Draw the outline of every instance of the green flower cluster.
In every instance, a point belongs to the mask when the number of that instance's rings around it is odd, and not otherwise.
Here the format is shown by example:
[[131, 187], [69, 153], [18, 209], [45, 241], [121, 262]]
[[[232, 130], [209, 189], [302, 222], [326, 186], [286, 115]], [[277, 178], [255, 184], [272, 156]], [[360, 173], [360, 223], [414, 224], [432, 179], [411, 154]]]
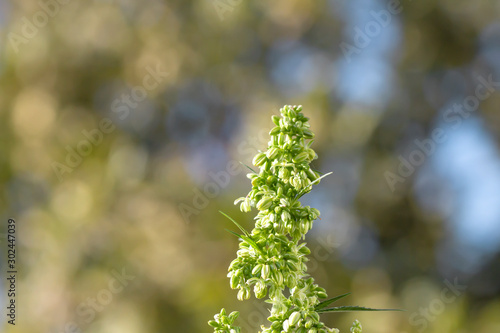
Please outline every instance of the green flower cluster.
[[353, 324], [350, 330], [351, 330], [352, 333], [362, 333], [362, 326], [361, 324], [357, 319]]
[[220, 313], [215, 315], [213, 320], [209, 321], [209, 325], [214, 327], [214, 333], [240, 333], [240, 327], [233, 327], [232, 325], [239, 315], [238, 311], [234, 311], [227, 316], [224, 307]]
[[[303, 106], [285, 106], [280, 110], [282, 117], [273, 116], [272, 120], [276, 126], [269, 132], [271, 137], [267, 151], [258, 153], [253, 160], [253, 164], [259, 168], [259, 173], [253, 172], [247, 175], [252, 184], [252, 189], [246, 197], [239, 198], [235, 202], [243, 212], [249, 212], [253, 207], [258, 210], [254, 229], [249, 233], [240, 227], [245, 235], [238, 235], [241, 239], [236, 259], [230, 264], [228, 276], [231, 288], [239, 290], [237, 298], [241, 300], [250, 298], [252, 290], [257, 298], [269, 297], [268, 303], [273, 304], [269, 319], [271, 327], [262, 327], [262, 333], [287, 332], [313, 333], [320, 332], [339, 332], [326, 326], [321, 321], [316, 307], [320, 304], [320, 300], [327, 297], [326, 291], [314, 283], [314, 279], [307, 274], [306, 255], [310, 254], [310, 250], [302, 240], [320, 214], [317, 209], [301, 205], [299, 198], [311, 190], [312, 185], [318, 183], [322, 177], [308, 165], [318, 156], [311, 147], [313, 135], [308, 120], [301, 112]], [[218, 326], [216, 332], [238, 332], [236, 327], [223, 323], [224, 314], [220, 313], [216, 322], [227, 326]], [[289, 296], [284, 295], [287, 288]]]

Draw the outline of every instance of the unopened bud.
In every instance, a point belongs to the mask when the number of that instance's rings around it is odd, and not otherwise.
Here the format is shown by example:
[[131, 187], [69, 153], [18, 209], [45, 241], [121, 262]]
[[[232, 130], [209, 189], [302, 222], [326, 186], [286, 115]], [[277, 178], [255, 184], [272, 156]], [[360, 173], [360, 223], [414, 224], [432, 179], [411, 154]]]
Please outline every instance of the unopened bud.
[[253, 159], [252, 163], [254, 164], [252, 165], [258, 166], [262, 165], [265, 162], [266, 158], [266, 154], [264, 153], [258, 153]]
[[271, 207], [272, 203], [273, 203], [273, 199], [270, 197], [263, 197], [257, 204], [257, 209], [261, 210], [265, 210]]
[[279, 124], [280, 117], [279, 117], [275, 115], [273, 115], [272, 118], [273, 123], [278, 126]]
[[293, 158], [293, 161], [296, 163], [300, 163], [306, 161], [308, 159], [309, 155], [307, 152], [301, 152]]
[[267, 279], [269, 276], [270, 270], [269, 265], [265, 264], [267, 265], [263, 265], [261, 272], [261, 276], [263, 279]]
[[275, 147], [273, 147], [267, 151], [267, 157], [272, 160], [273, 159], [275, 159], [279, 152], [279, 149]]
[[278, 143], [281, 147], [285, 142], [285, 135], [282, 133], [281, 132], [278, 136]]
[[255, 266], [252, 271], [252, 275], [256, 276], [259, 275], [262, 269], [262, 266], [264, 265], [259, 264]]
[[280, 133], [281, 128], [278, 126], [274, 127], [269, 133], [271, 135], [275, 135], [279, 133]]
[[290, 326], [295, 326], [298, 322], [301, 317], [301, 316], [300, 312], [296, 311], [290, 315], [289, 319]]
[[314, 138], [314, 134], [311, 130], [307, 129], [304, 129], [303, 132], [304, 136], [306, 139], [310, 139]]

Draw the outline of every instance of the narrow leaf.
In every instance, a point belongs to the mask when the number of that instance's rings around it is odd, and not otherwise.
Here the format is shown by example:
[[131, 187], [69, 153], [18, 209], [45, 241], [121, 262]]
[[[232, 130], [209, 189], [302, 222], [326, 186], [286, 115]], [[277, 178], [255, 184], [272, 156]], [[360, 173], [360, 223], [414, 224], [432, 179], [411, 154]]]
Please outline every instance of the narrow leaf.
[[233, 222], [243, 233], [245, 235], [248, 237], [250, 237], [250, 234], [240, 225], [233, 219], [223, 212], [221, 211], [219, 211], [219, 212]]
[[331, 172], [327, 173], [315, 180], [311, 182], [311, 185], [320, 181], [321, 179], [326, 177], [333, 173], [334, 172]]
[[314, 308], [317, 310], [322, 309], [339, 300], [345, 297], [350, 295], [352, 293], [346, 293], [332, 298], [321, 302]]
[[258, 251], [262, 254], [264, 254], [261, 248], [249, 237], [241, 235], [241, 238], [251, 245], [254, 249]]
[[235, 232], [228, 229], [225, 229], [226, 231], [234, 235], [239, 238], [243, 237], [242, 236]]
[[335, 312], [343, 312], [364, 311], [403, 311], [405, 310], [397, 309], [375, 309], [358, 306], [338, 306], [340, 307], [335, 307], [326, 309], [322, 309], [317, 311], [318, 313]]
[[313, 185], [320, 181], [323, 177], [324, 178], [329, 175], [333, 173], [334, 172], [330, 172], [326, 174], [325, 174], [317, 179], [311, 182], [310, 185], [309, 185], [301, 190], [296, 196], [295, 199], [299, 199], [300, 198], [309, 191], [312, 186]]
[[241, 162], [239, 162], [240, 164], [246, 167], [255, 174], [257, 174], [252, 168], [245, 164]]
[[250, 238], [246, 236], [242, 235], [239, 234], [228, 229], [224, 229], [237, 237], [242, 239], [248, 243], [255, 249], [260, 252], [263, 253], [259, 246]]

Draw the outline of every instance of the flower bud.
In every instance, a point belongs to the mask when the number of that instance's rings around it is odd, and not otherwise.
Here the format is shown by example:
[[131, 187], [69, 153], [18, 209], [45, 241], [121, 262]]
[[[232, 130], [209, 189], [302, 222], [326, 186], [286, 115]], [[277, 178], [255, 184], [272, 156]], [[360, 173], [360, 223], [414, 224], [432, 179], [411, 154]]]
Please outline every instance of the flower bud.
[[290, 327], [288, 319], [284, 321], [283, 324], [283, 330], [286, 332], [288, 332]]
[[283, 210], [281, 214], [281, 220], [285, 222], [290, 220], [291, 218], [291, 216], [289, 212], [285, 210]]
[[273, 159], [275, 159], [279, 152], [279, 149], [277, 147], [273, 147], [267, 151], [267, 157], [272, 160]]
[[[271, 329], [277, 332], [280, 332], [281, 330], [281, 326], [282, 326], [280, 322], [278, 321], [273, 321], [272, 326], [271, 324]], [[271, 316], [270, 318], [268, 318], [270, 321]]]
[[283, 195], [283, 188], [280, 186], [277, 191], [277, 196], [280, 197]]
[[271, 162], [270, 161], [266, 161], [263, 165], [262, 167], [261, 165], [262, 170], [269, 171], [271, 166]]
[[361, 323], [357, 320], [356, 319], [353, 323], [353, 324], [350, 330], [351, 330], [352, 333], [362, 333], [362, 328]]
[[281, 132], [278, 136], [278, 143], [281, 147], [285, 142], [285, 135], [282, 133]]
[[267, 264], [262, 266], [261, 275], [262, 279], [266, 280], [269, 276], [270, 271], [269, 264], [268, 266]]
[[230, 281], [230, 285], [232, 289], [236, 289], [238, 287], [239, 281], [239, 277], [236, 277], [234, 274], [232, 277], [231, 275]]
[[324, 292], [318, 292], [317, 295], [318, 298], [326, 298], [328, 297], [326, 293]]
[[311, 215], [313, 216], [313, 220], [317, 219], [320, 215], [320, 214], [319, 210], [315, 208], [311, 208]]
[[267, 288], [265, 284], [261, 281], [259, 281], [255, 284], [254, 288], [254, 292], [257, 298], [262, 298], [266, 296], [267, 292]]
[[299, 249], [299, 253], [303, 255], [309, 255], [311, 253], [310, 249], [306, 246], [304, 246]]
[[279, 270], [275, 270], [274, 273], [275, 273], [274, 276], [276, 283], [279, 286], [283, 286], [284, 282], [283, 274]]
[[276, 180], [276, 177], [274, 176], [269, 176], [266, 180], [266, 184], [268, 185], [272, 185]]
[[302, 182], [300, 176], [297, 175], [292, 178], [291, 179], [291, 183], [294, 188], [295, 186], [295, 189], [300, 190], [302, 187]]
[[288, 129], [289, 131], [290, 127], [292, 127], [292, 122], [291, 124], [290, 118], [285, 118], [284, 121], [284, 126], [287, 131]]
[[290, 315], [290, 316], [288, 320], [290, 325], [292, 327], [296, 325], [301, 317], [301, 316], [300, 312], [296, 311]]
[[307, 149], [308, 156], [311, 161], [315, 159], [317, 155], [315, 151], [312, 149]]
[[279, 126], [277, 126], [273, 128], [269, 133], [271, 135], [275, 135], [279, 133], [280, 133], [281, 129]]
[[265, 210], [271, 207], [272, 203], [273, 203], [273, 199], [270, 197], [263, 197], [257, 204], [257, 209], [261, 210]]
[[241, 197], [239, 198], [234, 201], [234, 205], [235, 205], [244, 200], [245, 200], [245, 197]]
[[248, 200], [243, 201], [240, 205], [240, 210], [243, 212], [249, 212], [251, 211], [251, 207]]
[[314, 138], [314, 134], [311, 130], [307, 129], [304, 129], [303, 132], [303, 134], [306, 139], [310, 139]]
[[286, 287], [290, 289], [294, 288], [297, 284], [297, 280], [293, 274], [289, 274], [286, 279]]
[[301, 152], [293, 158], [293, 161], [296, 163], [300, 163], [306, 161], [308, 159], [309, 155], [307, 152]]
[[280, 222], [276, 223], [274, 227], [276, 232], [280, 234], [284, 234], [286, 230], [285, 225], [286, 224], [282, 221], [278, 221]]
[[231, 262], [228, 270], [231, 270], [235, 268], [239, 265], [239, 259], [237, 258], [235, 259]]
[[273, 123], [278, 126], [279, 124], [280, 117], [279, 117], [275, 115], [273, 115], [272, 118]]
[[293, 272], [299, 271], [299, 265], [293, 261], [290, 261], [290, 260], [286, 262], [287, 266], [289, 267], [290, 271], [295, 271]]
[[254, 156], [253, 161], [252, 160], [253, 165], [258, 166], [262, 165], [265, 162], [266, 158], [266, 154], [261, 152]]
[[259, 178], [257, 177], [259, 176], [254, 173], [247, 173], [246, 176], [248, 179], [252, 180], [256, 178]]
[[299, 230], [301, 234], [305, 234], [310, 230], [308, 221], [304, 220], [302, 220], [299, 225]]
[[272, 213], [270, 213], [269, 218], [270, 222], [273, 222], [273, 224], [276, 220], [276, 215]]
[[304, 326], [306, 329], [310, 329], [313, 326], [314, 322], [311, 318], [308, 318]]
[[311, 181], [314, 181], [318, 179], [319, 178], [318, 174], [309, 168], [306, 171], [306, 173], [308, 177]]
[[245, 289], [244, 290], [244, 299], [249, 299], [251, 295], [250, 291], [251, 290], [247, 288]]
[[244, 290], [242, 289], [240, 289], [237, 294], [237, 299], [241, 301], [245, 300], [244, 299]]
[[262, 269], [262, 266], [264, 265], [259, 264], [255, 266], [252, 271], [252, 275], [256, 276], [259, 275]]
[[258, 187], [260, 183], [261, 184], [262, 183], [260, 177], [256, 177], [252, 179], [251, 182], [252, 186], [254, 187]]

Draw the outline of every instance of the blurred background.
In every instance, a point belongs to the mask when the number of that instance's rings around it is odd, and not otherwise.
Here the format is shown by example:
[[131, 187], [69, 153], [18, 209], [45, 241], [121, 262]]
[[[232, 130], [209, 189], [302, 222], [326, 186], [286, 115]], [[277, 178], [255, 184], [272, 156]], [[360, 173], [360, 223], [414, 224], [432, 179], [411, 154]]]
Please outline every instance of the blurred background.
[[[223, 210], [251, 230], [255, 213], [242, 214], [232, 201], [247, 194], [251, 186], [239, 161], [249, 165], [255, 153], [266, 148], [272, 117], [285, 104], [302, 104], [316, 135], [314, 168], [322, 172], [334, 171], [302, 201], [321, 210], [322, 216], [306, 239], [312, 251], [309, 271], [331, 296], [353, 292], [341, 305], [407, 309], [400, 312], [323, 315], [325, 322], [346, 332], [355, 318], [361, 319], [366, 332], [382, 333], [439, 332], [500, 333], [500, 1], [437, 0], [404, 1], [362, 0], [282, 1], [202, 0], [196, 1], [132, 0], [0, 0], [0, 100], [1, 264], [5, 275], [7, 218], [17, 220], [17, 326], [7, 325], [4, 310], [0, 319], [7, 332], [95, 332], [100, 333], [187, 332], [210, 332], [207, 321], [222, 308], [241, 311], [239, 322], [245, 332], [256, 332], [267, 316], [267, 305], [261, 299], [238, 302], [226, 276], [228, 264], [235, 258], [238, 241], [223, 229], [233, 227], [218, 211]], [[4, 287], [0, 294], [3, 305], [8, 301]]]

